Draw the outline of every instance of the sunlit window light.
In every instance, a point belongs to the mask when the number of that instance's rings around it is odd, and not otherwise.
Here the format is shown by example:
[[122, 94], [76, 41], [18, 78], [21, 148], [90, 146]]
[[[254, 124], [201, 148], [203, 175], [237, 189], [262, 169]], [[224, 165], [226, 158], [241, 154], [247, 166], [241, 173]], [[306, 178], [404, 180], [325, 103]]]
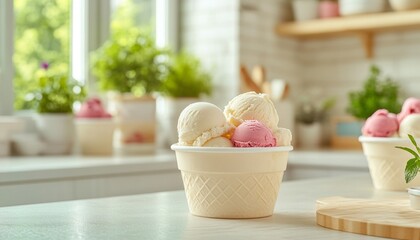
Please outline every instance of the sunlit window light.
[[87, 5], [85, 0], [73, 0], [72, 9], [72, 18], [73, 20], [71, 28], [72, 35], [72, 39], [71, 43], [72, 45], [71, 49], [72, 53], [71, 66], [72, 78], [81, 83], [86, 83], [86, 68], [88, 67], [88, 63], [86, 54], [86, 47], [87, 39], [85, 19], [86, 19]]

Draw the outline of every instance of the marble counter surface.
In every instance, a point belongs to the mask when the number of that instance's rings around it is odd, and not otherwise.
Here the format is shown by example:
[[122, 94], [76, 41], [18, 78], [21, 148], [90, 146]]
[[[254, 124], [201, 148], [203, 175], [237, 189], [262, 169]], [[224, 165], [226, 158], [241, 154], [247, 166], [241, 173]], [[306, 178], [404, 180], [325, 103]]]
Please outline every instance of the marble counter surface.
[[372, 198], [386, 198], [407, 195], [403, 192], [386, 192], [373, 189], [370, 178], [368, 174], [349, 176], [284, 182], [281, 187], [274, 215], [266, 218], [242, 220], [228, 220], [197, 217], [189, 214], [186, 199], [183, 191], [166, 192], [138, 195], [96, 199], [6, 207], [0, 208], [0, 239], [44, 239], [163, 239], [271, 239], [373, 239], [377, 238], [330, 230], [316, 225], [315, 218], [315, 202], [318, 198], [332, 196]]

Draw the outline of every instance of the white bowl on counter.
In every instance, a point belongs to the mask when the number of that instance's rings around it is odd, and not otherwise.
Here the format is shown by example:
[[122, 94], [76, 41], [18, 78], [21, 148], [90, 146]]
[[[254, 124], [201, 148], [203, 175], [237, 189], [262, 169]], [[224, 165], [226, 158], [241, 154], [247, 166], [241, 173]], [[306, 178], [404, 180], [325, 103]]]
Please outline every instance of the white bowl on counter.
[[420, 187], [415, 187], [417, 188], [409, 188], [408, 190], [410, 201], [411, 207], [416, 210], [420, 210]]
[[10, 147], [11, 145], [11, 136], [14, 132], [18, 132], [24, 129], [24, 123], [22, 120], [12, 117], [0, 117], [0, 157], [2, 156], [6, 156], [10, 155], [11, 151]]
[[14, 150], [18, 155], [25, 156], [33, 156], [41, 154], [45, 146], [45, 144], [41, 141], [36, 133], [20, 133], [18, 134], [14, 134], [12, 137], [12, 141]]
[[387, 5], [387, 1], [385, 0], [339, 0], [339, 4], [340, 14], [342, 16], [346, 16], [362, 14], [384, 12], [386, 9]]
[[408, 10], [419, 9], [420, 7], [420, 0], [390, 0], [390, 4], [393, 10], [396, 11], [403, 11]]

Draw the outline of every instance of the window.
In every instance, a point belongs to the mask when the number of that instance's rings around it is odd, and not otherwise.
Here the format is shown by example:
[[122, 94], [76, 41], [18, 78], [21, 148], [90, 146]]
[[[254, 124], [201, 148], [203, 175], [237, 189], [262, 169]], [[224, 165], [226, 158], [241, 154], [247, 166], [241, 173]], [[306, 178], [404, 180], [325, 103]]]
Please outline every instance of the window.
[[125, 31], [130, 28], [141, 28], [152, 35], [156, 35], [156, 39], [160, 46], [175, 45], [168, 41], [169, 37], [176, 43], [176, 28], [167, 27], [176, 25], [177, 0], [38, 0], [0, 0], [0, 47], [1, 53], [0, 60], [0, 114], [11, 114], [14, 106], [16, 110], [33, 108], [31, 91], [36, 87], [36, 75], [40, 68], [42, 63], [48, 64], [50, 72], [65, 72], [78, 81], [91, 85], [90, 81], [92, 77], [89, 67], [89, 58], [90, 52], [96, 50], [108, 38], [109, 34], [114, 34], [119, 31]]
[[113, 34], [126, 31], [130, 28], [140, 28], [152, 35], [154, 35], [155, 25], [155, 0], [111, 0], [111, 10], [112, 14], [111, 27], [111, 34]]
[[48, 71], [64, 73], [69, 71], [69, 67], [70, 17], [71, 0], [20, 0], [14, 2], [15, 25], [14, 38], [14, 48], [13, 61], [15, 68], [14, 86], [15, 98], [15, 109], [33, 109], [33, 94], [31, 94], [37, 87], [36, 76], [41, 67], [48, 68]]

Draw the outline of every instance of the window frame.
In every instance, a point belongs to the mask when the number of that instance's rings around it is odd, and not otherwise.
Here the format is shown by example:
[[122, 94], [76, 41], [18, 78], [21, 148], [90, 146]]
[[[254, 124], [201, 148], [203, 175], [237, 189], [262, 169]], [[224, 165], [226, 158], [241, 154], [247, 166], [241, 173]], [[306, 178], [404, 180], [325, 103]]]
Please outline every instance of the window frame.
[[9, 115], [13, 114], [14, 108], [14, 93], [13, 88], [14, 70], [13, 63], [14, 41], [14, 27], [10, 27], [14, 25], [13, 0], [2, 0], [0, 3], [0, 36], [2, 36], [0, 40], [0, 97], [1, 95], [0, 104], [0, 115]]
[[[15, 26], [14, 9], [14, 0], [1, 0], [0, 3], [0, 104], [0, 115], [13, 115], [14, 111], [14, 87], [13, 83], [14, 75], [14, 66], [13, 62], [14, 46], [14, 30]], [[83, 19], [85, 26], [83, 30], [85, 51], [81, 54], [83, 58], [82, 62], [85, 66], [89, 66], [89, 54], [98, 48], [108, 39], [110, 31], [111, 11], [111, 0], [72, 0], [83, 2], [86, 10], [83, 14]], [[179, 0], [155, 0], [156, 8], [155, 16], [156, 18], [156, 44], [160, 47], [169, 47], [175, 51], [179, 50], [178, 43], [178, 30]], [[82, 81], [84, 81], [87, 87], [89, 95], [93, 94], [97, 94], [97, 88], [94, 80], [95, 78], [92, 74], [91, 67], [85, 67], [84, 75]], [[73, 76], [73, 69], [76, 65], [73, 56], [73, 13], [71, 12], [70, 29], [71, 42], [70, 51], [70, 64], [69, 75]], [[157, 27], [165, 29], [158, 32]], [[73, 1], [70, 8], [72, 12], [73, 7]]]

